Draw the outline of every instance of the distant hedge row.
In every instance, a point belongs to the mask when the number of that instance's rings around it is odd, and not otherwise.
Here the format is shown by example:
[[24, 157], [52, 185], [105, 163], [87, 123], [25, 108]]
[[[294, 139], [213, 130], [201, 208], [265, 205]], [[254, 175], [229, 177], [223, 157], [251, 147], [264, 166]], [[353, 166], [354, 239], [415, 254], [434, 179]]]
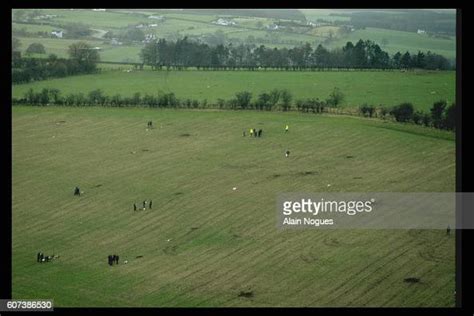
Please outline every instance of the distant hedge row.
[[[49, 89], [45, 88], [38, 92], [31, 89], [27, 91], [23, 98], [13, 98], [12, 103], [16, 105], [46, 106], [50, 105], [63, 106], [89, 106], [122, 107], [176, 108], [200, 109], [213, 108], [239, 110], [251, 110], [270, 111], [274, 110], [285, 111], [290, 111], [294, 110], [305, 113], [330, 113], [355, 114], [350, 112], [337, 109], [346, 96], [338, 88], [334, 88], [328, 98], [324, 100], [317, 98], [298, 99], [293, 102], [293, 95], [286, 89], [281, 90], [276, 89], [258, 94], [255, 99], [250, 91], [243, 91], [236, 93], [234, 97], [226, 100], [221, 98], [214, 103], [209, 103], [206, 99], [200, 100], [187, 98], [181, 99], [176, 97], [174, 93], [162, 93], [155, 95], [135, 93], [130, 97], [125, 97], [118, 94], [111, 96], [106, 95], [99, 89], [91, 91], [87, 94], [81, 93], [73, 93], [63, 96], [59, 89]], [[446, 101], [439, 101], [434, 103], [429, 113], [414, 110], [414, 106], [410, 103], [403, 103], [393, 107], [366, 105], [361, 105], [357, 110], [357, 114], [366, 117], [375, 117], [385, 119], [393, 119], [399, 122], [408, 122], [440, 129], [454, 130], [456, 108], [454, 103], [448, 107]]]

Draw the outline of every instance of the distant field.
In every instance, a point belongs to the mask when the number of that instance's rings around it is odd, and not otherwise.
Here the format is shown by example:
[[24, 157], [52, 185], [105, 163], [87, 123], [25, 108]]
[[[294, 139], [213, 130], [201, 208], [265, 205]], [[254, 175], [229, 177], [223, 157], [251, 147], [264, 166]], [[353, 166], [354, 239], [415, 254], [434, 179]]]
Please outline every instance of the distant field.
[[215, 102], [218, 98], [229, 99], [238, 91], [247, 90], [253, 92], [255, 98], [258, 93], [276, 88], [281, 89], [289, 89], [293, 94], [295, 98], [319, 98], [323, 100], [327, 98], [334, 87], [338, 87], [347, 97], [342, 105], [354, 107], [366, 103], [374, 105], [382, 104], [390, 106], [405, 102], [412, 102], [417, 109], [428, 110], [434, 102], [443, 99], [454, 102], [455, 98], [455, 72], [332, 72], [299, 72], [261, 71], [257, 72], [239, 71], [152, 71], [148, 70], [129, 73], [118, 71], [105, 71], [100, 74], [69, 77], [49, 80], [13, 86], [13, 97], [23, 97], [28, 89], [39, 90], [46, 87], [60, 89], [63, 94], [82, 92], [86, 93], [99, 88], [109, 95], [121, 94], [123, 96], [130, 96], [136, 92], [154, 94], [160, 92], [174, 92], [178, 98], [190, 98]]
[[[51, 107], [38, 108], [16, 106], [12, 110], [12, 216], [13, 224], [12, 263], [13, 299], [52, 298], [56, 307], [164, 307], [321, 306], [344, 307], [454, 307], [455, 273], [455, 238], [439, 230], [281, 230], [276, 227], [275, 199], [278, 192], [452, 192], [455, 188], [455, 144], [451, 133], [415, 126], [356, 118], [292, 113], [259, 113], [251, 111], [183, 111], [141, 109], [64, 108]], [[37, 251], [61, 256], [51, 263], [35, 263]], [[263, 128], [263, 138], [242, 138], [242, 129]], [[132, 204], [153, 199], [153, 210], [133, 212]], [[107, 254], [120, 254], [120, 265], [107, 266]], [[411, 277], [420, 278], [421, 283], [409, 284], [402, 280]], [[73, 195], [75, 185], [85, 192], [80, 198]], [[157, 128], [145, 130], [147, 120], [152, 120]], [[241, 291], [253, 293], [253, 298], [239, 297]], [[283, 153], [287, 148], [293, 153], [287, 160]], [[291, 131], [285, 135], [284, 124], [289, 124]]]
[[[345, 45], [347, 41], [357, 42], [359, 39], [376, 41], [386, 52], [392, 55], [399, 51], [403, 53], [408, 50], [411, 53], [417, 53], [419, 50], [425, 52], [429, 51], [440, 54], [450, 59], [454, 59], [456, 56], [456, 41], [455, 37], [450, 37], [450, 39], [443, 39], [431, 37], [425, 34], [419, 34], [412, 32], [406, 32], [373, 28], [367, 28], [363, 30], [357, 30], [345, 36], [339, 38], [331, 43], [330, 47], [341, 47]], [[388, 43], [385, 47], [381, 44], [383, 39], [387, 39]]]
[[[49, 9], [43, 10], [44, 14], [50, 14], [58, 16], [45, 22], [59, 23], [80, 22], [85, 24], [94, 29], [106, 31], [110, 30], [115, 31], [143, 23], [157, 24], [156, 27], [145, 28], [145, 33], [153, 33], [159, 38], [165, 38], [173, 40], [187, 36], [197, 36], [214, 35], [217, 31], [222, 32], [226, 35], [228, 40], [232, 39], [245, 42], [251, 37], [256, 45], [263, 44], [270, 47], [291, 47], [308, 42], [314, 47], [321, 44], [330, 48], [341, 48], [348, 41], [356, 42], [360, 39], [376, 41], [385, 50], [392, 55], [398, 51], [415, 53], [420, 50], [425, 52], [429, 50], [453, 60], [456, 55], [455, 38], [445, 39], [431, 37], [415, 33], [373, 28], [358, 30], [346, 35], [340, 35], [336, 26], [325, 26], [312, 29], [305, 33], [289, 33], [284, 30], [269, 31], [264, 27], [274, 23], [276, 20], [268, 18], [234, 17], [237, 26], [222, 26], [211, 23], [220, 15], [186, 13], [179, 11], [154, 11], [146, 10], [135, 12], [128, 10], [115, 10], [103, 12], [95, 12], [89, 9], [71, 10], [57, 10]], [[138, 50], [141, 45], [131, 46], [124, 48], [110, 47], [101, 43], [105, 50], [101, 59], [108, 61], [139, 61]], [[349, 17], [334, 16], [329, 14], [348, 12], [338, 10], [328, 9], [312, 10], [301, 10], [309, 21], [316, 21], [319, 17], [329, 21], [340, 20], [349, 20]], [[19, 37], [25, 44], [24, 50], [27, 44], [36, 41], [43, 41], [47, 50], [62, 56], [69, 45], [66, 41], [56, 42], [52, 39], [31, 39]], [[13, 23], [13, 28], [17, 29], [25, 27], [29, 32], [42, 31], [50, 31], [52, 27], [47, 25], [33, 25]], [[151, 15], [163, 15], [166, 19], [162, 22], [147, 18]], [[334, 40], [325, 42], [331, 30]], [[381, 45], [384, 38], [389, 42], [385, 45]], [[256, 24], [261, 23], [260, 30]]]

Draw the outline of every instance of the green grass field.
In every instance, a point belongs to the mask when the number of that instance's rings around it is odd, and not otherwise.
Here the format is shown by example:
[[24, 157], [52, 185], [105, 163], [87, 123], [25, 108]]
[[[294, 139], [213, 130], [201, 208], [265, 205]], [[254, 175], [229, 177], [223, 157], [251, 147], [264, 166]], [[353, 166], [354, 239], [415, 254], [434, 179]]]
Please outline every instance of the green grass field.
[[[278, 192], [328, 192], [328, 183], [332, 192], [390, 191], [395, 192], [449, 192], [455, 190], [455, 142], [451, 133], [414, 126], [349, 117], [318, 116], [293, 113], [275, 113], [130, 109], [13, 107], [13, 143], [13, 298], [53, 298], [57, 307], [86, 306], [454, 306], [454, 238], [435, 230], [281, 230], [276, 227], [275, 199]], [[251, 127], [264, 128], [263, 138], [242, 138], [242, 131]], [[36, 264], [36, 253], [41, 250], [47, 255], [58, 254], [60, 259], [44, 264]], [[133, 212], [132, 203], [153, 199], [153, 210]], [[120, 254], [121, 264], [111, 267], [107, 264], [107, 254]], [[76, 184], [85, 192], [80, 198], [72, 195]], [[406, 277], [419, 277], [419, 284], [403, 283]], [[240, 291], [253, 291], [253, 298], [238, 297]], [[156, 128], [146, 131], [145, 124], [152, 119]], [[287, 148], [293, 152], [288, 160], [283, 153]], [[290, 124], [290, 133], [284, 134], [284, 124]]]
[[[340, 35], [337, 31], [338, 27], [327, 27], [315, 28], [305, 33], [289, 33], [284, 30], [270, 32], [264, 28], [256, 29], [258, 20], [263, 26], [273, 24], [276, 20], [268, 18], [236, 17], [237, 26], [221, 26], [210, 23], [219, 17], [211, 14], [201, 15], [172, 10], [151, 11], [109, 10], [105, 12], [95, 12], [89, 9], [70, 10], [64, 9], [48, 9], [42, 10], [43, 14], [58, 15], [44, 23], [56, 23], [63, 24], [73, 22], [84, 23], [93, 29], [117, 31], [142, 23], [159, 24], [155, 27], [145, 29], [145, 33], [153, 33], [160, 38], [167, 38], [173, 40], [187, 36], [197, 36], [215, 34], [216, 30], [225, 33], [228, 41], [247, 41], [251, 35], [257, 46], [263, 44], [269, 47], [292, 47], [300, 43], [309, 43], [314, 47], [321, 43], [328, 48], [341, 48], [348, 41], [356, 42], [360, 39], [376, 41], [380, 46], [385, 38], [389, 43], [381, 47], [391, 55], [398, 51], [416, 53], [420, 50], [425, 52], [429, 50], [442, 55], [454, 61], [456, 55], [456, 43], [455, 38], [445, 39], [416, 34], [417, 33], [374, 28], [367, 28], [363, 30], [358, 30], [346, 35]], [[127, 49], [119, 47], [110, 47], [102, 44], [97, 46], [107, 46], [107, 52], [102, 55], [102, 59], [106, 61], [139, 61], [138, 48], [132, 46]], [[46, 39], [34, 39], [19, 37], [20, 41], [25, 41], [24, 50], [30, 42], [40, 41], [45, 46], [47, 51], [63, 56], [70, 44], [66, 40], [57, 41]], [[347, 13], [347, 11], [328, 9], [310, 10], [302, 10], [308, 20], [315, 21], [319, 18], [331, 21], [344, 20], [350, 22], [349, 17], [333, 16], [332, 13]], [[13, 29], [25, 28], [30, 32], [51, 30], [52, 26], [46, 25], [34, 25], [13, 23]], [[147, 17], [151, 15], [163, 15], [165, 19], [162, 23]], [[328, 43], [324, 42], [329, 34], [329, 28], [333, 31], [334, 40]]]
[[455, 72], [332, 72], [298, 72], [262, 71], [258, 72], [238, 71], [140, 71], [128, 73], [121, 71], [106, 70], [102, 74], [78, 76], [40, 81], [32, 83], [13, 86], [13, 97], [22, 97], [31, 88], [38, 90], [45, 88], [57, 88], [64, 94], [81, 92], [86, 93], [96, 89], [101, 89], [108, 95], [120, 94], [124, 96], [130, 96], [137, 92], [155, 94], [159, 91], [166, 92], [174, 92], [178, 98], [190, 98], [215, 102], [218, 98], [229, 99], [238, 91], [247, 90], [253, 92], [255, 98], [258, 93], [276, 88], [288, 89], [294, 94], [294, 100], [301, 98], [317, 97], [323, 100], [327, 98], [334, 87], [338, 87], [346, 95], [345, 106], [356, 107], [364, 103], [391, 106], [404, 102], [412, 102], [417, 109], [428, 110], [434, 102], [443, 99], [453, 102], [455, 98]]

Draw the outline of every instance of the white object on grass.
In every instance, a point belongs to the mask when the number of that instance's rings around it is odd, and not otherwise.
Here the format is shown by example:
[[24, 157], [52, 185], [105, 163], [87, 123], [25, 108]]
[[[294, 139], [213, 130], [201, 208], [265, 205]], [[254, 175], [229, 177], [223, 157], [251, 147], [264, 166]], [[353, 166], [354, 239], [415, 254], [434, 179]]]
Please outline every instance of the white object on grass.
[[328, 187], [332, 186], [330, 185], [332, 184], [327, 184]]
[[128, 262], [128, 260], [126, 260], [125, 259], [124, 264], [127, 264]]
[[234, 192], [236, 189], [237, 191], [237, 187], [233, 187]]

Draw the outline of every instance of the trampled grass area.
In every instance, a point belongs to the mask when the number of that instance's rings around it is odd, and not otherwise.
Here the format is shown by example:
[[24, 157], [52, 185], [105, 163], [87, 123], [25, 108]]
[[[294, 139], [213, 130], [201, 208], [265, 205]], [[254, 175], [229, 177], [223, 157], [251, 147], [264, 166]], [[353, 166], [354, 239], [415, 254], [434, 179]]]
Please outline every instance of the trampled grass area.
[[120, 94], [124, 96], [131, 96], [136, 92], [154, 94], [160, 92], [174, 92], [178, 98], [207, 99], [209, 103], [216, 102], [217, 98], [230, 99], [237, 92], [244, 90], [252, 91], [255, 98], [258, 93], [276, 88], [281, 89], [287, 89], [292, 92], [294, 99], [301, 98], [315, 98], [326, 99], [334, 88], [338, 87], [345, 94], [346, 98], [342, 105], [353, 107], [365, 104], [392, 106], [404, 102], [412, 102], [417, 109], [428, 110], [434, 102], [444, 99], [454, 103], [455, 97], [455, 72], [433, 72], [425, 71], [403, 72], [395, 71], [379, 72], [367, 72], [353, 71], [329, 72], [239, 71], [154, 71], [147, 70], [127, 73], [122, 71], [105, 71], [101, 74], [69, 77], [49, 80], [13, 86], [13, 97], [22, 97], [31, 88], [38, 90], [45, 88], [57, 88], [64, 94], [81, 92], [86, 93], [96, 89], [101, 89], [108, 95]]
[[[454, 306], [454, 238], [443, 231], [367, 230], [281, 230], [276, 227], [275, 199], [278, 192], [360, 192], [364, 191], [421, 192], [449, 192], [455, 189], [455, 144], [450, 133], [413, 126], [357, 118], [281, 113], [84, 108], [47, 108], [13, 107], [13, 142], [13, 298], [53, 298], [56, 306]], [[35, 255], [39, 251], [61, 256], [53, 262], [38, 265]], [[132, 203], [153, 199], [153, 210], [133, 212]], [[242, 130], [253, 127], [264, 129], [263, 138], [242, 137]], [[107, 263], [107, 254], [120, 254], [121, 264], [111, 267]], [[402, 281], [408, 277], [418, 277], [422, 282], [412, 285]], [[80, 198], [72, 195], [76, 184], [85, 192]], [[253, 298], [238, 297], [240, 291], [252, 291]], [[147, 120], [153, 120], [156, 128], [146, 131]], [[289, 124], [291, 132], [284, 134], [284, 124]], [[290, 158], [283, 157], [286, 149], [292, 150]]]

